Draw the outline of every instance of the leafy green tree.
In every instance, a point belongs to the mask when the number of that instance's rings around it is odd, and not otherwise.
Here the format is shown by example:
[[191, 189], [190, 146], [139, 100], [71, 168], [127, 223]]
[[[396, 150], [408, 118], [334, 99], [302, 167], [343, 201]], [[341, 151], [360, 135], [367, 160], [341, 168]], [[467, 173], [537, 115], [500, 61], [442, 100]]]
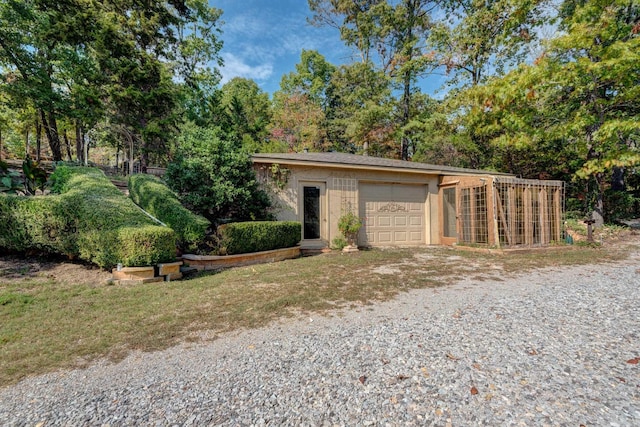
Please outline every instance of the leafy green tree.
[[308, 95], [299, 93], [288, 95], [278, 91], [274, 96], [273, 116], [270, 129], [271, 139], [278, 142], [286, 151], [297, 152], [306, 149], [312, 151], [325, 151], [328, 143], [324, 126], [325, 116], [320, 106], [311, 100]]
[[332, 76], [336, 69], [334, 65], [328, 62], [323, 55], [314, 50], [306, 50], [302, 49], [300, 61], [295, 67], [295, 72], [290, 72], [282, 77], [280, 85], [280, 91], [288, 95], [301, 94], [307, 95], [308, 99], [321, 107], [325, 113], [327, 108], [326, 101], [327, 96], [326, 92]]
[[[564, 15], [561, 24], [566, 33], [550, 41], [546, 52], [531, 65], [523, 65], [501, 78], [497, 78], [461, 94], [459, 109], [464, 110], [463, 125], [487, 141], [492, 153], [493, 162], [503, 159], [501, 163], [518, 168], [523, 168], [523, 162], [516, 160], [521, 153], [529, 153], [531, 161], [539, 162], [535, 168], [538, 172], [550, 170], [553, 177], [573, 176], [574, 187], [590, 189], [583, 196], [599, 225], [603, 222], [605, 193], [616, 170], [633, 169], [640, 163], [640, 154], [637, 147], [640, 139], [640, 4], [636, 1], [615, 1], [595, 0], [583, 3], [569, 2], [571, 13]], [[510, 158], [516, 161], [503, 161]]]
[[387, 76], [381, 71], [374, 69], [373, 64], [356, 62], [352, 64], [341, 66], [333, 74], [326, 92], [328, 101], [326, 117], [328, 135], [334, 149], [353, 153], [358, 152], [383, 157], [397, 157], [397, 147], [395, 143], [397, 124], [392, 120], [394, 107]]
[[262, 91], [253, 80], [236, 77], [223, 85], [221, 92], [221, 104], [225, 108], [231, 131], [235, 132], [242, 141], [244, 147], [251, 152], [260, 151], [268, 136], [267, 128], [271, 118], [271, 103], [268, 94]]
[[256, 220], [268, 218], [269, 199], [266, 193], [260, 189], [253, 170], [250, 156], [234, 139], [219, 128], [204, 128], [189, 124], [181, 129], [175, 161], [169, 164], [165, 177], [168, 184], [178, 195], [184, 205], [193, 211], [203, 216], [215, 225], [227, 220]]
[[187, 88], [193, 93], [201, 94], [203, 87], [218, 84], [217, 70], [210, 68], [209, 63], [220, 63], [218, 52], [221, 46], [217, 23], [221, 11], [209, 6], [207, 0], [173, 0], [167, 1], [109, 0], [98, 2], [83, 0], [35, 0], [23, 1], [5, 0], [0, 3], [0, 71], [2, 78], [0, 90], [11, 98], [14, 108], [27, 108], [29, 103], [37, 110], [39, 121], [49, 142], [54, 160], [62, 160], [62, 138], [70, 154], [68, 135], [75, 126], [76, 156], [81, 161], [86, 150], [85, 135], [100, 122], [108, 122], [117, 136], [124, 127], [140, 154], [143, 170], [150, 156], [164, 156], [172, 134], [181, 120], [179, 107]]
[[[358, 50], [364, 63], [377, 59], [380, 63], [380, 67], [402, 93], [396, 118], [399, 128], [404, 128], [412, 119], [412, 105], [415, 94], [419, 92], [416, 83], [419, 77], [433, 70], [435, 64], [431, 55], [426, 52], [426, 39], [429, 35], [432, 24], [430, 15], [435, 7], [435, 2], [431, 0], [404, 0], [393, 2], [386, 0], [364, 0], [360, 1], [332, 0], [308, 0], [309, 6], [314, 15], [311, 22], [320, 25], [330, 25], [339, 29], [344, 42]], [[400, 140], [399, 157], [406, 160], [415, 149], [414, 142], [407, 133], [398, 132], [397, 136]]]
[[502, 73], [507, 68], [523, 61], [527, 53], [526, 47], [536, 39], [536, 29], [548, 22], [548, 18], [544, 13], [546, 0], [442, 0], [441, 5], [446, 17], [433, 26], [428, 42], [433, 48], [437, 62], [445, 67], [447, 74], [451, 75], [450, 85], [478, 85], [488, 76]]
[[60, 83], [55, 74], [54, 65], [61, 61], [66, 51], [66, 44], [60, 41], [63, 35], [61, 31], [72, 2], [63, 0], [54, 8], [43, 1], [35, 0], [29, 2], [7, 1], [0, 2], [0, 67], [3, 79], [2, 90], [16, 100], [22, 101], [29, 100], [34, 104], [45, 130], [54, 159], [62, 160], [57, 124], [58, 112], [66, 108], [66, 95], [59, 89]]
[[303, 149], [315, 151], [323, 151], [329, 147], [332, 142], [328, 140], [327, 125], [327, 114], [330, 107], [327, 92], [332, 75], [336, 67], [325, 60], [324, 56], [315, 51], [302, 50], [300, 62], [295, 66], [296, 70], [283, 76], [280, 85], [280, 90], [274, 93], [270, 133], [271, 145], [279, 146], [288, 151], [299, 151]]

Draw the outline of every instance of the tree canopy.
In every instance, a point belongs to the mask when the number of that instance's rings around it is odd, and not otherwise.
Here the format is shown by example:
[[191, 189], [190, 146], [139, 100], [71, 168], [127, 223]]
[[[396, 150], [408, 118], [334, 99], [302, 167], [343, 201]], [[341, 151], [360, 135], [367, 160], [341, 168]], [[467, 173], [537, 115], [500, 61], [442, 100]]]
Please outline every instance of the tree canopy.
[[[509, 172], [525, 178], [552, 178], [567, 181], [567, 208], [585, 215], [593, 211], [599, 221], [640, 214], [639, 142], [640, 138], [640, 3], [636, 0], [481, 0], [308, 0], [309, 24], [338, 28], [340, 40], [354, 55], [340, 64], [333, 64], [319, 50], [303, 49], [296, 67], [281, 77], [280, 89], [269, 95], [255, 80], [237, 77], [221, 83], [222, 12], [204, 0], [110, 0], [99, 2], [84, 0], [0, 0], [0, 157], [46, 153], [54, 159], [89, 161], [89, 147], [107, 146], [120, 157], [135, 158], [141, 167], [186, 162], [199, 149], [218, 162], [221, 150], [242, 153], [274, 151], [337, 151]], [[442, 75], [446, 81], [437, 100], [422, 92], [425, 83]], [[212, 141], [195, 144], [196, 138], [208, 138]]]

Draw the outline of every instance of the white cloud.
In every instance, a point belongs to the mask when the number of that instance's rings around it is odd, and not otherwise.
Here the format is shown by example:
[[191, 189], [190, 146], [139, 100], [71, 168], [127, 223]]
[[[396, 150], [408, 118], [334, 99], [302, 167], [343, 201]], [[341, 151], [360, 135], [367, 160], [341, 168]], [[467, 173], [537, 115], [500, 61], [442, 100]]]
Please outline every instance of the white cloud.
[[235, 55], [230, 53], [224, 53], [222, 56], [224, 60], [224, 65], [221, 70], [222, 76], [223, 76], [222, 81], [223, 84], [235, 77], [243, 77], [259, 81], [261, 80], [265, 80], [271, 77], [273, 73], [273, 64], [269, 63], [265, 63], [253, 66], [247, 63]]

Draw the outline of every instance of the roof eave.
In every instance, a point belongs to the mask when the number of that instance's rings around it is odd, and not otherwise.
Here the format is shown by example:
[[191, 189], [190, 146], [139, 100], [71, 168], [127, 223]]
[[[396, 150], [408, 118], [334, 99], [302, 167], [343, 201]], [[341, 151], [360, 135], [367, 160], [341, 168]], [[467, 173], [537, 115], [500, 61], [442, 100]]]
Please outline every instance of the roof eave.
[[327, 167], [337, 169], [352, 169], [374, 171], [384, 171], [391, 172], [410, 173], [426, 175], [449, 176], [456, 176], [460, 175], [469, 176], [491, 176], [495, 175], [500, 176], [514, 176], [510, 174], [496, 172], [475, 170], [454, 170], [432, 169], [421, 169], [404, 167], [364, 165], [335, 162], [293, 159], [286, 159], [274, 157], [256, 157], [252, 157], [254, 163], [258, 163], [271, 164], [276, 163], [297, 166]]

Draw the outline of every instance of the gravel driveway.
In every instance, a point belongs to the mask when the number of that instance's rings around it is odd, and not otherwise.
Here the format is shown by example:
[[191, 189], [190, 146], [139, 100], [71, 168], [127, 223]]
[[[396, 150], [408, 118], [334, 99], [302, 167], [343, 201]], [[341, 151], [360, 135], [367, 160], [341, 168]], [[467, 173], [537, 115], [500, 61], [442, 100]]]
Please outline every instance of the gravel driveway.
[[156, 353], [135, 353], [119, 363], [100, 362], [85, 370], [66, 371], [33, 378], [0, 390], [0, 425], [346, 425], [421, 425], [456, 426], [483, 425], [640, 426], [640, 254], [636, 253], [622, 264], [539, 271], [503, 281], [465, 282], [443, 288], [412, 291], [392, 301], [321, 317], [315, 316], [283, 321], [267, 328], [231, 334], [212, 341], [186, 344]]

